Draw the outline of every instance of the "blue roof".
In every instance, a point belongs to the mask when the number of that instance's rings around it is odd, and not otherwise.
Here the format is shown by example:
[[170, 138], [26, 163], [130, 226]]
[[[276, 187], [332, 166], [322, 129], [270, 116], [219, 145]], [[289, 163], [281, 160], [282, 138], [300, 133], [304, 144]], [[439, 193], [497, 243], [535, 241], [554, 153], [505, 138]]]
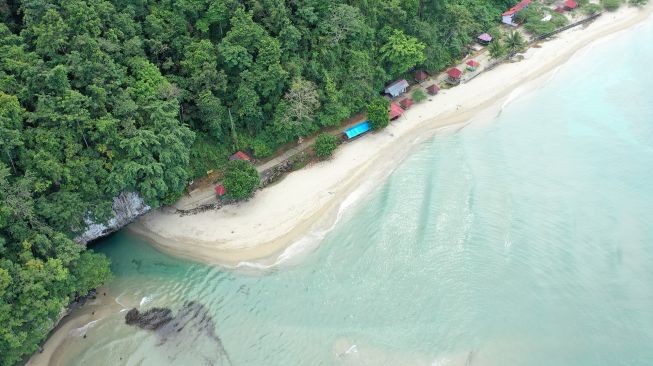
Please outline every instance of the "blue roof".
[[348, 139], [351, 139], [362, 134], [371, 130], [371, 126], [368, 120], [358, 124], [344, 131]]

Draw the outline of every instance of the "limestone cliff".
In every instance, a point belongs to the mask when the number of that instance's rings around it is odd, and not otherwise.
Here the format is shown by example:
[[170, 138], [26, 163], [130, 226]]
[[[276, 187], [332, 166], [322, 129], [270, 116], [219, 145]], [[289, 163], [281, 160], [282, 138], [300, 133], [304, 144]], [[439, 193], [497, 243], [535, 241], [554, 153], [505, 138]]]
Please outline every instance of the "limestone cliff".
[[96, 223], [91, 220], [86, 220], [87, 228], [82, 234], [75, 238], [75, 241], [81, 244], [85, 244], [99, 238], [118, 230], [132, 222], [136, 218], [148, 212], [151, 208], [143, 200], [138, 193], [132, 192], [123, 192], [113, 199], [113, 217], [107, 223]]

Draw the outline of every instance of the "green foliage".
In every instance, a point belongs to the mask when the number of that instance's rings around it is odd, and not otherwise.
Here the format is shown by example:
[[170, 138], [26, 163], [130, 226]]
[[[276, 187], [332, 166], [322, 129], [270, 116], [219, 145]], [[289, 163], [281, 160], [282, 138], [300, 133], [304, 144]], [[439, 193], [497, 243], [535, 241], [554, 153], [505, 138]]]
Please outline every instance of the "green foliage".
[[378, 130], [386, 127], [389, 123], [389, 102], [386, 98], [380, 97], [376, 97], [371, 101], [367, 107], [367, 116], [373, 129]]
[[489, 44], [488, 48], [490, 56], [495, 59], [501, 58], [507, 54], [507, 49], [501, 40], [497, 38], [496, 38]]
[[314, 144], [313, 149], [317, 157], [321, 159], [325, 159], [331, 157], [333, 153], [337, 147], [338, 138], [337, 137], [327, 133], [321, 133], [316, 139]]
[[521, 34], [517, 31], [511, 31], [505, 38], [505, 44], [508, 51], [511, 56], [518, 52], [522, 50], [526, 46], [526, 42]]
[[427, 99], [427, 96], [423, 89], [419, 88], [412, 92], [412, 99], [417, 103], [419, 103]]
[[616, 11], [621, 5], [621, 0], [600, 0], [600, 3], [606, 11]]
[[600, 5], [591, 3], [593, 4], [588, 4], [582, 8], [583, 13], [587, 14], [588, 15], [592, 15], [602, 11], [603, 8]]
[[642, 6], [647, 4], [648, 2], [648, 0], [630, 0], [630, 4], [637, 6]]
[[425, 60], [424, 50], [426, 46], [415, 38], [405, 35], [403, 31], [396, 29], [388, 36], [386, 43], [380, 49], [381, 58], [385, 61], [388, 69], [391, 74], [400, 74], [421, 63]]
[[228, 163], [226, 168], [225, 175], [223, 182], [229, 198], [240, 200], [251, 197], [260, 184], [260, 179], [256, 168], [249, 162], [242, 160], [233, 160]]

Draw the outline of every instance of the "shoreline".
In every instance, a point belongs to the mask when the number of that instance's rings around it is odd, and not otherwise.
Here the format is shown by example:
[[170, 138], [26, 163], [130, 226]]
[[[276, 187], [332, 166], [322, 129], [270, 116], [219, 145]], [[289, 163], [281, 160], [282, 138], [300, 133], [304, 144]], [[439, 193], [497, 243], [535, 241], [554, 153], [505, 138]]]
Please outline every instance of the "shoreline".
[[217, 210], [181, 217], [165, 207], [149, 213], [127, 227], [131, 232], [145, 239], [156, 248], [168, 254], [209, 264], [233, 268], [252, 267], [260, 270], [288, 261], [287, 251], [306, 250], [314, 247], [336, 223], [342, 211], [351, 205], [351, 200], [368, 194], [378, 182], [382, 182], [419, 143], [431, 138], [441, 129], [481, 120], [490, 120], [508, 104], [524, 94], [545, 84], [549, 75], [580, 51], [603, 38], [631, 28], [650, 18], [653, 6], [649, 4], [641, 8], [624, 6], [616, 12], [607, 12], [588, 25], [567, 30], [555, 37], [527, 50], [522, 61], [502, 64], [464, 84], [441, 92], [422, 103], [415, 105], [385, 129], [340, 146], [331, 160], [315, 164], [291, 173], [279, 182], [258, 192], [251, 200]]

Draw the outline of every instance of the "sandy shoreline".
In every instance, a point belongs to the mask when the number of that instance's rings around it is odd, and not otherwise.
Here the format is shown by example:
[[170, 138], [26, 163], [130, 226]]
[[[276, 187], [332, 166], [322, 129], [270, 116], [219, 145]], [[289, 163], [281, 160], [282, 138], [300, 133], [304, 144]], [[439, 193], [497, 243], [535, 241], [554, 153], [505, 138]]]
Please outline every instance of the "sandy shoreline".
[[[489, 119], [517, 95], [543, 84], [548, 74], [573, 56], [576, 52], [603, 37], [631, 27], [650, 18], [653, 6], [650, 4], [643, 8], [624, 7], [616, 13], [605, 13], [592, 23], [563, 32], [555, 38], [527, 51], [520, 62], [502, 65], [460, 86], [442, 91], [428, 101], [414, 106], [399, 119], [383, 130], [342, 146], [337, 150], [334, 159], [291, 173], [279, 183], [258, 192], [250, 201], [195, 215], [180, 217], [169, 209], [160, 209], [146, 215], [129, 227], [131, 231], [143, 237], [164, 252], [210, 264], [216, 264], [233, 267], [248, 261], [255, 261], [260, 265], [271, 265], [284, 259], [283, 250], [302, 239], [317, 242], [329, 227], [333, 226], [342, 203], [350, 205], [350, 194], [355, 191], [357, 196], [362, 196], [385, 178], [409, 153], [416, 144], [433, 136], [438, 129], [475, 120]], [[313, 233], [313, 238], [304, 238], [307, 233]]]

